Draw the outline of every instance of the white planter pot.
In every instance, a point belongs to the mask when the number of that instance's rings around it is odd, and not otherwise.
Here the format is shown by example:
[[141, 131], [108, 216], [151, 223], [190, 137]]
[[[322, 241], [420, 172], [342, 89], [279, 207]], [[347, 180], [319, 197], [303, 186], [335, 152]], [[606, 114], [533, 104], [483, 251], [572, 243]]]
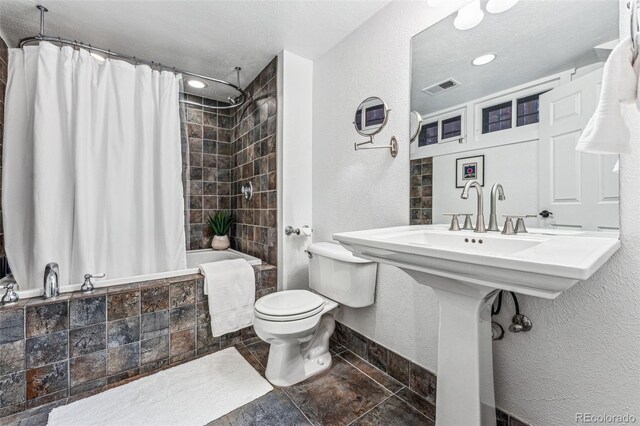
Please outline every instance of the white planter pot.
[[213, 238], [212, 243], [211, 245], [214, 250], [224, 250], [229, 248], [230, 247], [230, 243], [228, 235], [220, 236], [215, 235]]

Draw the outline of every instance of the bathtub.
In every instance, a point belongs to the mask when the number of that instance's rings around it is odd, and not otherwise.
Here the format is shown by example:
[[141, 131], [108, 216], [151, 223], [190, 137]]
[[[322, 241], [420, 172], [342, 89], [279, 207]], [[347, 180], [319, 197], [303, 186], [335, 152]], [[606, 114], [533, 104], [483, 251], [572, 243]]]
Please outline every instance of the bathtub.
[[[222, 251], [215, 251], [210, 249], [187, 251], [187, 269], [186, 269], [126, 277], [112, 279], [92, 280], [95, 288], [100, 288], [118, 285], [183, 276], [199, 273], [199, 265], [204, 263], [241, 258], [246, 260], [251, 265], [259, 265], [262, 263], [261, 259], [249, 255], [235, 250], [229, 249]], [[35, 297], [42, 295], [42, 289], [39, 288], [18, 292], [21, 298]], [[66, 293], [80, 290], [82, 283], [63, 286], [59, 289], [61, 293]]]

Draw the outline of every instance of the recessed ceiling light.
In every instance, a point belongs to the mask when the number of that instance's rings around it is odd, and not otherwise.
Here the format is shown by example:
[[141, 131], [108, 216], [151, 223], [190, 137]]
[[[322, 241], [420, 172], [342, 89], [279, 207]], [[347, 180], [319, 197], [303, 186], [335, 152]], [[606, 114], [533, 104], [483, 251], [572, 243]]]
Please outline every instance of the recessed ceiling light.
[[480, 0], [474, 0], [473, 2], [465, 6], [459, 10], [456, 17], [454, 21], [454, 26], [459, 30], [468, 30], [473, 28], [478, 25], [482, 21], [484, 17], [484, 13], [482, 10]]
[[92, 52], [89, 54], [95, 59], [101, 62], [104, 62], [105, 60], [105, 58], [99, 54]]
[[207, 87], [207, 83], [206, 83], [203, 81], [195, 79], [188, 79], [187, 82], [188, 85], [193, 88], [200, 89]]
[[479, 56], [472, 60], [472, 64], [478, 66], [485, 65], [491, 62], [496, 59], [496, 54], [492, 53], [490, 53]]
[[487, 12], [494, 14], [501, 13], [506, 11], [514, 6], [520, 0], [489, 0], [486, 6]]

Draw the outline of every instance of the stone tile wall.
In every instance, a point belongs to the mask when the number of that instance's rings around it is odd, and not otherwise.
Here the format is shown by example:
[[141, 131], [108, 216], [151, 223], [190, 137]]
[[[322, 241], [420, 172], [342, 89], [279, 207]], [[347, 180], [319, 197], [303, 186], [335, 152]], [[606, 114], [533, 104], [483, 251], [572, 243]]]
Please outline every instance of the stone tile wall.
[[[270, 264], [277, 265], [277, 165], [276, 142], [277, 114], [277, 56], [260, 73], [246, 89], [252, 98], [233, 114], [233, 128], [231, 134], [231, 146], [232, 208], [236, 214], [237, 223], [232, 232], [232, 247], [243, 252], [257, 257]], [[241, 193], [241, 186], [247, 182], [252, 182], [254, 193], [252, 200], [245, 200]]]
[[[182, 105], [180, 110], [182, 133], [183, 167], [183, 184], [186, 204], [185, 215], [187, 250], [201, 249], [210, 247], [213, 234], [207, 224], [207, 217], [214, 214], [217, 210], [229, 210], [231, 205], [230, 144], [231, 114], [229, 110], [215, 110], [189, 105]], [[188, 100], [207, 105], [218, 105], [217, 101], [192, 95], [185, 95]]]
[[[332, 340], [338, 344], [343, 346], [363, 359], [390, 376], [422, 397], [431, 405], [424, 408], [430, 413], [424, 413], [435, 419], [437, 378], [436, 374], [407, 359], [387, 348], [340, 323], [336, 321], [336, 328]], [[527, 426], [527, 424], [497, 408], [496, 410], [497, 426]]]
[[[100, 392], [134, 379], [254, 338], [253, 329], [249, 328], [214, 338], [211, 333], [208, 302], [203, 290], [204, 281], [201, 274], [117, 286], [95, 290], [92, 294], [68, 293], [49, 301], [39, 298], [23, 299], [17, 305], [0, 307], [0, 418], [54, 402], [66, 403]], [[277, 290], [276, 267], [264, 264], [254, 267], [256, 278], [256, 299]]]
[[414, 160], [411, 160], [410, 165], [411, 180], [410, 195], [410, 225], [432, 224], [432, 191], [433, 187], [432, 176], [433, 165], [432, 161], [432, 157]]

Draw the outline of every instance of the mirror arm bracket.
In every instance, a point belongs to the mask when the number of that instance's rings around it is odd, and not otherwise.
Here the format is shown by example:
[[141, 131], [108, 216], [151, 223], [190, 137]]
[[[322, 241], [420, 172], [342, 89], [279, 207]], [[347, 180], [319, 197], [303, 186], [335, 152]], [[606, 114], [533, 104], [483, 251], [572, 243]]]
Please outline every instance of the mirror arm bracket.
[[398, 145], [396, 137], [392, 136], [390, 140], [389, 145], [383, 146], [362, 146], [364, 145], [373, 144], [373, 135], [371, 135], [369, 141], [362, 142], [358, 143], [354, 143], [354, 150], [356, 151], [360, 150], [375, 149], [388, 149], [392, 157], [395, 158], [398, 153]]

